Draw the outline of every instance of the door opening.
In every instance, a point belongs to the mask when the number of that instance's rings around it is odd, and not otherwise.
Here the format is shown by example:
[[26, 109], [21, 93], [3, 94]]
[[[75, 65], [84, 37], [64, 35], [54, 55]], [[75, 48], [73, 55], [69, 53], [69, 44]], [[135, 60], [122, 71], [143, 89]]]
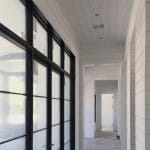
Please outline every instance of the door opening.
[[104, 132], [112, 132], [113, 130], [113, 94], [103, 94], [101, 95], [102, 97], [101, 105], [102, 103], [101, 108], [102, 113], [100, 114], [102, 114], [101, 118], [102, 116], [102, 127], [101, 131]]

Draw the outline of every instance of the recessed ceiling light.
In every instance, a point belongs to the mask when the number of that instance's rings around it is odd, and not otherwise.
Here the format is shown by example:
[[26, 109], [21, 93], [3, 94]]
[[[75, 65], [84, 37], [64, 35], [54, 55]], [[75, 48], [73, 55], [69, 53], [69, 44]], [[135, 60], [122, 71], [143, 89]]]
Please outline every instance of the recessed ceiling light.
[[100, 14], [99, 13], [95, 13], [95, 16], [100, 16]]
[[99, 39], [103, 39], [103, 37], [99, 37]]
[[101, 28], [104, 28], [104, 24], [101, 24]]

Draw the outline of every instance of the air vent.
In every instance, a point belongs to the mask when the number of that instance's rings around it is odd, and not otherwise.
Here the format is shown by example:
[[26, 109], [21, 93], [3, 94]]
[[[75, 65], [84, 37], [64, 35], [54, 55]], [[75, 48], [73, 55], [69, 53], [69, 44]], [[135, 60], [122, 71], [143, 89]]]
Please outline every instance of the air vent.
[[103, 29], [104, 28], [104, 24], [96, 24], [98, 25], [93, 25], [93, 29]]

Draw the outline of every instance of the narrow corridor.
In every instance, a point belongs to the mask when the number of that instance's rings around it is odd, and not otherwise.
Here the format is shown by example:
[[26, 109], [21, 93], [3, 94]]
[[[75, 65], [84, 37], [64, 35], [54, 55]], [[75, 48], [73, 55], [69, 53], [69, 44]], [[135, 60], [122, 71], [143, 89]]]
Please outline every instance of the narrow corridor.
[[84, 146], [84, 150], [121, 150], [120, 145], [120, 140], [117, 140], [115, 134], [116, 133], [98, 133], [97, 132], [96, 137], [95, 139], [85, 139]]
[[49, 149], [54, 150], [150, 150], [150, 0], [0, 0], [0, 150], [45, 150]]

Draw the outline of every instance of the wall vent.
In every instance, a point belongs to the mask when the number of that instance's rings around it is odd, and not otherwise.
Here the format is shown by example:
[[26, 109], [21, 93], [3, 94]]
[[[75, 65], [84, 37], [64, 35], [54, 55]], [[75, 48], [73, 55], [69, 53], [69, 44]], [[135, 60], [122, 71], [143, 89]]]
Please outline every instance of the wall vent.
[[93, 25], [93, 29], [103, 29], [104, 28], [104, 24], [96, 24], [98, 25]]

